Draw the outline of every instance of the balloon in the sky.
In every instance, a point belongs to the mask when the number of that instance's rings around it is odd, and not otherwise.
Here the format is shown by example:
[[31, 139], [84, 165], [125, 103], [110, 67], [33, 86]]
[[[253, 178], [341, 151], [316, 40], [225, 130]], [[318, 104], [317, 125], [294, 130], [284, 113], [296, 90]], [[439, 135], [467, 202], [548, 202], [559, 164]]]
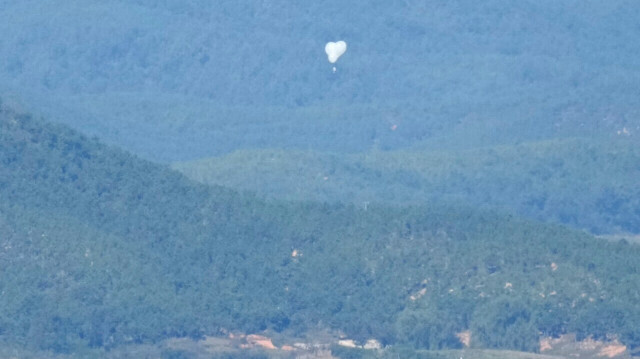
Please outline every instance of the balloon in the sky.
[[347, 49], [347, 44], [343, 41], [339, 41], [337, 42], [328, 42], [325, 47], [325, 51], [328, 57], [328, 61], [331, 63], [335, 63], [341, 55], [345, 53]]

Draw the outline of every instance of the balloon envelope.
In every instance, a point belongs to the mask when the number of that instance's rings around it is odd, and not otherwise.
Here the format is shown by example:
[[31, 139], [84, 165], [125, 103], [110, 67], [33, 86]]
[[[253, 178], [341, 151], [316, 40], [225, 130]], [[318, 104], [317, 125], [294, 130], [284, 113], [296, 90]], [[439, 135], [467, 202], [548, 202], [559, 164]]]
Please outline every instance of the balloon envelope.
[[342, 41], [336, 42], [328, 42], [325, 47], [325, 51], [328, 57], [329, 63], [335, 63], [341, 55], [342, 55], [346, 52], [347, 46], [346, 42]]

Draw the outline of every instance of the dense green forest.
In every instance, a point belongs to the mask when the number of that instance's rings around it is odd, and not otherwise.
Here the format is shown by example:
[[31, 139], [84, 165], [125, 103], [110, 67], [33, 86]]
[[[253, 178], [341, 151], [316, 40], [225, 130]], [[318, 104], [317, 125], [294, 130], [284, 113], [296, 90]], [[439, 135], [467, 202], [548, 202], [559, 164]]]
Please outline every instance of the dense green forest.
[[[640, 86], [640, 2], [631, 0], [424, 0], [348, 2], [331, 0], [317, 2], [209, 0], [0, 0], [0, 357], [73, 359], [95, 357], [119, 358], [130, 347], [143, 348], [149, 358], [191, 358], [190, 354], [166, 344], [177, 338], [195, 342], [232, 333], [261, 333], [289, 339], [320, 332], [337, 339], [339, 333], [360, 343], [376, 338], [386, 349], [375, 352], [335, 345], [329, 351], [340, 358], [460, 358], [468, 350], [479, 358], [495, 358], [493, 350], [540, 351], [540, 338], [576, 335], [576, 339], [619, 339], [632, 355], [640, 355], [640, 246], [625, 237], [640, 239]], [[329, 64], [323, 51], [326, 41], [346, 40], [349, 48], [336, 64]], [[266, 358], [267, 354], [251, 349], [222, 356]], [[471, 332], [471, 347], [462, 347], [458, 333]]]
[[499, 209], [539, 220], [561, 223], [596, 233], [640, 233], [640, 150], [636, 144], [625, 139], [603, 141], [581, 138], [572, 138], [464, 151], [374, 151], [352, 155], [319, 153], [310, 151], [260, 150], [241, 150], [225, 156], [172, 165], [191, 178], [204, 183], [217, 184], [274, 198], [336, 202], [347, 201], [362, 207], [368, 203], [387, 203], [398, 205], [449, 202]]
[[357, 339], [376, 338], [386, 344], [402, 344], [424, 349], [459, 348], [455, 333], [468, 329], [474, 332], [473, 347], [537, 351], [539, 337], [575, 333], [580, 337], [616, 335], [631, 349], [639, 347], [640, 248], [624, 241], [608, 242], [556, 225], [547, 225], [489, 211], [450, 205], [434, 205], [397, 208], [371, 204], [366, 211], [353, 205], [265, 200], [219, 187], [198, 184], [164, 166], [151, 163], [61, 127], [3, 107], [0, 113], [0, 339], [34, 348], [72, 352], [84, 347], [114, 348], [127, 343], [150, 343], [170, 337], [214, 335], [224, 329], [258, 332], [264, 330], [301, 333], [310, 328], [324, 327], [340, 330]]
[[[63, 122], [150, 159], [161, 161], [183, 161], [223, 154], [242, 148], [292, 148], [339, 152], [359, 152], [378, 146], [382, 149], [417, 148], [467, 148], [571, 136], [612, 137], [625, 128], [634, 139], [640, 129], [637, 101], [640, 81], [639, 3], [628, 0], [548, 0], [524, 1], [485, 0], [348, 2], [330, 0], [314, 3], [281, 0], [242, 2], [231, 0], [87, 0], [82, 2], [51, 0], [1, 0], [0, 11], [0, 92], [57, 122]], [[350, 46], [334, 75], [323, 51], [325, 42], [344, 39]]]

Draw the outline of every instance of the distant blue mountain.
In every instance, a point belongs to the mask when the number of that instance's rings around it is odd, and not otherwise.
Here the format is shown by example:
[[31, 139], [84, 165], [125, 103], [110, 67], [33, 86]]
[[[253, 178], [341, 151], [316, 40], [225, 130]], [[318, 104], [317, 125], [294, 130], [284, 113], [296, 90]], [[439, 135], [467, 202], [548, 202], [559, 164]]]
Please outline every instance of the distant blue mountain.
[[[52, 118], [125, 147], [148, 158], [163, 161], [187, 160], [224, 153], [243, 147], [307, 148], [340, 152], [410, 147], [449, 148], [472, 147], [565, 136], [613, 136], [625, 129], [634, 136], [640, 133], [637, 99], [640, 95], [639, 3], [625, 0], [603, 1], [552, 0], [534, 1], [375, 1], [346, 3], [334, 0], [316, 2], [264, 1], [194, 1], [93, 0], [81, 1], [0, 1], [0, 91]], [[346, 40], [350, 48], [338, 62], [335, 75], [323, 51], [325, 41]]]
[[640, 233], [640, 149], [632, 143], [621, 140], [611, 144], [605, 144], [590, 140], [563, 139], [528, 143], [515, 146], [499, 146], [468, 151], [375, 151], [354, 155], [318, 153], [310, 151], [272, 150], [243, 150], [227, 155], [172, 165], [194, 180], [214, 185], [222, 185], [239, 190], [252, 191], [266, 197], [294, 200], [309, 200], [325, 202], [350, 202], [360, 206], [368, 202], [401, 205], [432, 204], [442, 202], [459, 202], [478, 207], [495, 208], [538, 220], [559, 223], [599, 234], [608, 233]]

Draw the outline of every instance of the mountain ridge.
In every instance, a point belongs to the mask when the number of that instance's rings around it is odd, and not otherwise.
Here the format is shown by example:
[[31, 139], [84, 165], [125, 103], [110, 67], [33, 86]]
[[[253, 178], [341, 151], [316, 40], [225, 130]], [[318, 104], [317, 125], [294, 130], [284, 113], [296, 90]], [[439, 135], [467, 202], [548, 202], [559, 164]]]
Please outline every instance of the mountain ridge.
[[[336, 152], [361, 152], [378, 145], [383, 149], [423, 148], [468, 148], [572, 136], [613, 137], [625, 127], [636, 138], [640, 130], [635, 100], [638, 96], [638, 30], [635, 24], [640, 8], [627, 0], [578, 2], [571, 0], [505, 4], [498, 0], [477, 3], [465, 0], [451, 2], [348, 4], [333, 0], [317, 5], [284, 2], [241, 4], [228, 0], [212, 5], [204, 1], [96, 1], [61, 4], [50, 1], [7, 2], [0, 10], [3, 19], [0, 40], [0, 90], [21, 99], [29, 109], [151, 159], [164, 162], [182, 161], [223, 154], [245, 147], [303, 149]], [[347, 40], [350, 48], [337, 64], [338, 70], [334, 75], [323, 51], [325, 42], [340, 39]], [[243, 125], [229, 129], [228, 123]]]
[[396, 151], [370, 151], [366, 153], [348, 155], [307, 151], [293, 151], [260, 149], [238, 151], [225, 156], [173, 164], [173, 168], [202, 183], [217, 184], [241, 190], [252, 191], [262, 196], [294, 200], [345, 201], [361, 206], [368, 202], [377, 202], [398, 205], [446, 202], [460, 203], [502, 210], [538, 220], [561, 223], [596, 233], [635, 233], [640, 231], [638, 220], [640, 190], [635, 179], [640, 175], [640, 153], [634, 143], [621, 138], [615, 141], [597, 141], [581, 138], [573, 138], [484, 148], [465, 151], [410, 150]]
[[[266, 330], [301, 332], [317, 326], [338, 329], [359, 340], [375, 338], [386, 344], [403, 343], [422, 349], [456, 348], [461, 344], [454, 334], [467, 328], [474, 332], [477, 347], [537, 351], [539, 336], [577, 332], [578, 338], [616, 335], [632, 349], [639, 344], [634, 336], [640, 314], [634, 305], [638, 282], [637, 247], [623, 242], [607, 242], [560, 226], [546, 225], [487, 211], [451, 206], [428, 206], [399, 208], [371, 205], [366, 211], [350, 205], [303, 202], [264, 201], [221, 188], [199, 185], [166, 168], [98, 143], [58, 125], [54, 126], [4, 108], [0, 113], [0, 182], [2, 242], [0, 268], [11, 280], [0, 284], [11, 300], [0, 308], [0, 331], [6, 339], [36, 348], [70, 353], [85, 347], [112, 348], [129, 343], [153, 343], [170, 337], [214, 335], [223, 328], [255, 332]], [[424, 289], [424, 294], [412, 301], [411, 297]]]

